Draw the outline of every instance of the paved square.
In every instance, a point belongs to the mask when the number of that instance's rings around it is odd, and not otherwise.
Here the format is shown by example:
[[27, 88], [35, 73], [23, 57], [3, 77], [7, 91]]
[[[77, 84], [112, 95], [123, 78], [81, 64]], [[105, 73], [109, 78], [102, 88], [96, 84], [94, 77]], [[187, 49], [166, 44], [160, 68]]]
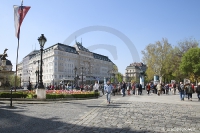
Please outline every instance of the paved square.
[[116, 133], [153, 132], [159, 133], [164, 132], [178, 132], [176, 133], [185, 132], [193, 132], [200, 133], [200, 102], [197, 101], [196, 94], [193, 95], [193, 101], [180, 101], [179, 95], [164, 95], [158, 96], [154, 94], [149, 96], [145, 95], [139, 96], [132, 96], [120, 97], [122, 95], [112, 96], [112, 101], [110, 105], [106, 104], [105, 96], [103, 96], [98, 99], [85, 100], [69, 101], [34, 102], [22, 101], [16, 101], [12, 104], [16, 107], [12, 109], [8, 108], [8, 102], [0, 102], [0, 133], [19, 133], [23, 132], [34, 133], [41, 133], [45, 132], [50, 133], [78, 133], [76, 132], [85, 133]]

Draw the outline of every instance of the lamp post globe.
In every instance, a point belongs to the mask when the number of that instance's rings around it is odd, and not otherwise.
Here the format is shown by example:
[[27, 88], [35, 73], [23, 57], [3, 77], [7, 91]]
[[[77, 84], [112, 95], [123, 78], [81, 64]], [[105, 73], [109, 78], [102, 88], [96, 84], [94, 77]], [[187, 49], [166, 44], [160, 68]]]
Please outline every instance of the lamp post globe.
[[45, 36], [43, 35], [45, 34], [41, 34], [41, 35], [38, 39], [39, 43], [41, 48], [43, 48], [45, 43], [46, 43], [47, 40]]

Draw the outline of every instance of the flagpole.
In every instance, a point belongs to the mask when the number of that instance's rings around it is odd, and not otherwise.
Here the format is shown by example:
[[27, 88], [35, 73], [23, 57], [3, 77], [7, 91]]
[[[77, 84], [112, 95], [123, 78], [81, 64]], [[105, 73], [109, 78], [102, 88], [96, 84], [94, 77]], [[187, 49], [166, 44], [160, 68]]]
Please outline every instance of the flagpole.
[[[18, 58], [19, 44], [20, 31], [20, 27], [19, 26], [18, 37], [18, 42], [17, 51], [16, 64], [16, 68], [15, 81], [15, 91], [16, 93], [17, 81], [17, 75], [18, 69], [17, 68], [18, 62]], [[23, 12], [22, 13], [23, 8], [22, 10], [23, 3], [23, 0], [21, 2], [21, 9], [20, 18]], [[10, 105], [12, 108], [12, 88], [11, 91], [11, 96]], [[21, 83], [20, 82], [20, 84], [21, 84]]]

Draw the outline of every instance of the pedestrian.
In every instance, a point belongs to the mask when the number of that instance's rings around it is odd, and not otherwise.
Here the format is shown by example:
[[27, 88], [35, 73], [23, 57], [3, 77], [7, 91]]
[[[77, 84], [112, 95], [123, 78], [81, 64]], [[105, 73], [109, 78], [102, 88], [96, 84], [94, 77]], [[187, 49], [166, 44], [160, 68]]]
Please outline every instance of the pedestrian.
[[104, 89], [107, 94], [107, 103], [111, 104], [110, 103], [111, 99], [111, 95], [113, 88], [113, 87], [110, 83], [110, 81], [107, 81], [107, 83], [104, 87]]
[[198, 101], [200, 101], [200, 82], [199, 82], [197, 87], [196, 90]]
[[180, 84], [178, 87], [179, 92], [181, 101], [184, 101], [185, 89], [185, 87], [181, 81]]
[[139, 84], [139, 95], [142, 95], [142, 86], [143, 85]]
[[169, 93], [169, 84], [166, 84], [165, 87], [165, 91], [167, 96]]
[[104, 90], [103, 85], [100, 85], [101, 91], [102, 89], [102, 93], [104, 96]]
[[127, 90], [129, 96], [130, 94], [131, 86], [129, 82], [127, 84]]
[[148, 82], [146, 86], [147, 94], [148, 96], [150, 92], [150, 82], [148, 85]]
[[188, 100], [192, 101], [192, 94], [193, 92], [192, 85], [188, 84], [186, 85], [186, 89]]
[[122, 88], [123, 98], [125, 95], [125, 90], [127, 87], [126, 88], [126, 84], [123, 80], [122, 84]]
[[135, 88], [135, 95], [139, 95], [139, 85], [136, 81]]
[[132, 85], [132, 94], [135, 95], [135, 86], [133, 82]]
[[158, 92], [157, 91], [158, 95], [159, 96], [160, 96], [162, 89], [162, 87], [160, 83], [158, 83], [156, 87]]
[[98, 98], [99, 85], [97, 81], [95, 81], [95, 85], [93, 87], [95, 97]]
[[176, 95], [176, 84], [174, 82], [173, 87], [173, 94]]

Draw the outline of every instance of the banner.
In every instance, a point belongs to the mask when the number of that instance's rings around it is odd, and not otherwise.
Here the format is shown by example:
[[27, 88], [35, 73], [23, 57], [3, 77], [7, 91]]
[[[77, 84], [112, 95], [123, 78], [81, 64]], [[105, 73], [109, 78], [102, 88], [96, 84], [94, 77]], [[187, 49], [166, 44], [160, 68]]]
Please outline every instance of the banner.
[[19, 39], [20, 29], [22, 23], [24, 18], [25, 18], [25, 17], [27, 13], [31, 7], [29, 6], [17, 6], [15, 5], [13, 6], [14, 10], [14, 16], [15, 30], [15, 34], [18, 39]]

